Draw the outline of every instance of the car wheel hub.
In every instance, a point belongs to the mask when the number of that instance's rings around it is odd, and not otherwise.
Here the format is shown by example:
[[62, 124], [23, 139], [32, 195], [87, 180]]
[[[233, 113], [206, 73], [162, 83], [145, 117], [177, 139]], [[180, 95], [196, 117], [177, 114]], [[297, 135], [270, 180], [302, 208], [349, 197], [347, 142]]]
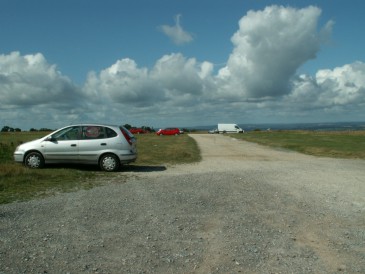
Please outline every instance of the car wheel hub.
[[29, 158], [28, 161], [28, 165], [31, 167], [38, 167], [40, 163], [40, 159], [38, 157], [34, 156], [33, 156]]
[[112, 170], [114, 169], [116, 164], [113, 158], [109, 157], [108, 157], [103, 160], [103, 164], [104, 168], [108, 170]]

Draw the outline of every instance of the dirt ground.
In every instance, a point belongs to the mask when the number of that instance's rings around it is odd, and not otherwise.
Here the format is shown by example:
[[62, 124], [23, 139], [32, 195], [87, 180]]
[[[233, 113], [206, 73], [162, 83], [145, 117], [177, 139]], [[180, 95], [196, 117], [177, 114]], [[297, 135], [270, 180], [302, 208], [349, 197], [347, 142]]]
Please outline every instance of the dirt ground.
[[365, 273], [365, 161], [323, 158], [308, 156], [293, 152], [269, 148], [220, 135], [192, 134], [201, 149], [203, 160], [196, 164], [173, 166], [139, 167], [131, 166], [115, 175], [106, 186], [22, 203], [16, 203], [0, 206], [0, 273], [338, 273]]

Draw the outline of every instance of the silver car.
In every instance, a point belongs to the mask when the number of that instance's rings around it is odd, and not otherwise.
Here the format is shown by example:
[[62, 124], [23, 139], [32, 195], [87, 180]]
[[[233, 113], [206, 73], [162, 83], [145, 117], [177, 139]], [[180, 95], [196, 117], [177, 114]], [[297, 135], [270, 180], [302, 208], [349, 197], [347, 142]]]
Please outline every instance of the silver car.
[[132, 133], [122, 126], [114, 126], [95, 124], [81, 124], [79, 125], [72, 125], [59, 129], [44, 137], [36, 140], [19, 145], [14, 152], [14, 160], [21, 163], [30, 168], [42, 168], [45, 164], [56, 163], [73, 163], [92, 164], [99, 165], [102, 170], [107, 171], [115, 171], [119, 169], [121, 165], [135, 161], [137, 157], [137, 151], [136, 140]]

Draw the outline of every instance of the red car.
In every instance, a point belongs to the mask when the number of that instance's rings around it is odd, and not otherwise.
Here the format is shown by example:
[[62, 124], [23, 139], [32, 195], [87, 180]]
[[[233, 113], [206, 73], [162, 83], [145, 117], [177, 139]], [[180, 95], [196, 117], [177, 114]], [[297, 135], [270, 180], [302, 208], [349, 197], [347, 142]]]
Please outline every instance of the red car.
[[158, 130], [156, 134], [160, 136], [161, 135], [179, 135], [180, 133], [180, 132], [179, 128], [165, 128], [167, 129], [162, 129]]
[[133, 134], [141, 134], [148, 133], [147, 131], [141, 128], [131, 128], [129, 131]]

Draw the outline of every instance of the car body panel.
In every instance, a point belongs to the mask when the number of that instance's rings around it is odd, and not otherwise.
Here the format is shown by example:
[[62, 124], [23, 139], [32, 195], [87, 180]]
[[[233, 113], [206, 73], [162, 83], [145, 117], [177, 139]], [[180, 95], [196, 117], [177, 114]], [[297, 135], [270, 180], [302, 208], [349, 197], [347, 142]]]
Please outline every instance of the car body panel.
[[59, 161], [66, 162], [70, 161], [71, 162], [77, 162], [78, 160], [78, 145], [79, 141], [77, 140], [70, 140], [54, 141], [54, 142], [44, 140], [46, 141], [42, 141], [41, 145], [43, 148], [43, 150], [40, 150], [43, 156], [46, 163], [54, 161], [58, 162]]

